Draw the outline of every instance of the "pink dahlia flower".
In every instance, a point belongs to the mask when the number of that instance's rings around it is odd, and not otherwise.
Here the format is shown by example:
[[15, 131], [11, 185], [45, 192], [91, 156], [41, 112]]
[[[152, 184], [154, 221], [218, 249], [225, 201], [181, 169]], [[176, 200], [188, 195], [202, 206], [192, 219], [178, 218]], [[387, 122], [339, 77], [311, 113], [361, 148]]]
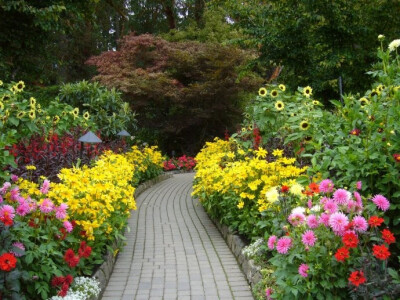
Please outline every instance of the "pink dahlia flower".
[[68, 233], [72, 232], [73, 228], [72, 224], [68, 221], [64, 221], [63, 224], [63, 225], [67, 232], [70, 232]]
[[290, 249], [292, 245], [292, 241], [290, 237], [281, 237], [277, 242], [276, 248], [278, 252], [278, 253], [283, 254], [287, 254], [289, 249]]
[[53, 203], [50, 199], [47, 198], [42, 201], [43, 202], [39, 205], [39, 209], [44, 213], [48, 213], [52, 212], [54, 208], [54, 204]]
[[380, 195], [375, 195], [372, 199], [372, 201], [380, 210], [384, 211], [388, 210], [390, 206], [390, 202], [384, 196]]
[[44, 181], [41, 188], [40, 187], [40, 192], [43, 194], [47, 194], [49, 190], [50, 186], [50, 181], [48, 180], [44, 180]]
[[304, 214], [300, 212], [295, 212], [291, 214], [290, 214], [288, 218], [288, 222], [289, 221], [291, 225], [296, 226], [300, 225], [304, 223], [306, 218]]
[[337, 212], [338, 208], [336, 202], [333, 200], [331, 199], [327, 201], [324, 206], [324, 210], [329, 214], [333, 214], [333, 213]]
[[352, 221], [353, 223], [353, 227], [355, 231], [359, 232], [363, 232], [367, 231], [368, 227], [368, 224], [365, 218], [361, 216], [355, 216]]
[[62, 203], [59, 205], [61, 206], [55, 207], [55, 215], [57, 219], [61, 220], [66, 218], [67, 213], [66, 211], [68, 207], [67, 204], [63, 203]]
[[13, 207], [9, 205], [4, 205], [0, 207], [0, 218], [9, 217], [11, 219], [13, 219], [15, 216], [15, 211]]
[[307, 277], [308, 275], [309, 266], [306, 264], [301, 264], [298, 269], [298, 273], [303, 277]]
[[330, 215], [325, 213], [322, 213], [320, 216], [319, 223], [325, 225], [327, 227], [329, 227], [329, 221]]
[[332, 214], [329, 219], [329, 224], [332, 229], [335, 233], [340, 233], [345, 231], [346, 227], [349, 223], [348, 217], [344, 214], [341, 212], [337, 212], [333, 214]]
[[333, 181], [329, 179], [324, 179], [326, 180], [322, 180], [319, 186], [320, 191], [324, 193], [329, 193], [333, 192], [334, 186]]
[[317, 239], [313, 231], [309, 230], [308, 230], [303, 234], [302, 235], [302, 243], [306, 246], [314, 246]]
[[349, 199], [350, 199], [351, 195], [351, 193], [344, 189], [339, 189], [335, 191], [333, 195], [333, 199], [335, 200], [337, 204], [342, 205], [346, 204]]
[[269, 237], [267, 244], [268, 244], [268, 248], [271, 249], [271, 250], [275, 248], [275, 244], [277, 240], [277, 237], [274, 235], [273, 235]]
[[307, 225], [312, 229], [316, 228], [320, 225], [319, 224], [317, 217], [314, 215], [309, 215], [307, 218]]

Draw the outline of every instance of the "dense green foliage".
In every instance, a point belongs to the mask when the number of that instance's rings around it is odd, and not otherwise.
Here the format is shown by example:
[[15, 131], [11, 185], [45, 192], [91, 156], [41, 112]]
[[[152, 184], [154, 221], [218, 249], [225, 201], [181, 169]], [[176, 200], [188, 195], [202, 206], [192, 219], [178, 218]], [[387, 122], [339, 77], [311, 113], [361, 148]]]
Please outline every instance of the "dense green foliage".
[[299, 86], [311, 85], [314, 89], [317, 96], [326, 100], [338, 97], [338, 77], [342, 75], [345, 92], [357, 92], [367, 89], [371, 81], [365, 74], [374, 60], [374, 54], [378, 45], [374, 39], [378, 34], [385, 33], [389, 39], [396, 38], [399, 33], [400, 17], [398, 13], [400, 6], [399, 1], [384, 0], [364, 1], [360, 0], [352, 1], [345, 0], [333, 1], [328, 0], [318, 1], [275, 0], [271, 1], [257, 0], [247, 1], [243, 4], [234, 0], [214, 0], [213, 5], [225, 7], [227, 13], [238, 27], [242, 28], [251, 37], [243, 42], [258, 47], [260, 51], [260, 60], [268, 66], [279, 65], [284, 67], [280, 79], [295, 90]]
[[248, 74], [239, 78], [240, 69], [251, 58], [251, 54], [236, 48], [225, 46], [215, 43], [204, 43], [190, 42], [174, 43], [149, 35], [128, 35], [122, 41], [119, 51], [111, 51], [90, 59], [88, 63], [96, 66], [100, 74], [93, 78], [108, 87], [113, 87], [123, 91], [125, 101], [129, 102], [133, 110], [138, 113], [139, 124], [152, 135], [145, 140], [156, 139], [163, 151], [196, 152], [204, 142], [214, 136], [222, 136], [226, 128], [231, 129], [240, 118], [243, 100], [242, 93], [251, 90], [261, 81], [255, 74]]
[[135, 114], [131, 111], [128, 103], [122, 101], [121, 94], [114, 89], [108, 90], [107, 88], [100, 86], [97, 82], [93, 83], [88, 83], [87, 80], [73, 84], [66, 84], [61, 87], [59, 95], [60, 101], [79, 108], [83, 114], [87, 112], [91, 115], [91, 120], [95, 123], [101, 134], [104, 138], [115, 138], [117, 133], [123, 130], [127, 130], [133, 133], [136, 126]]

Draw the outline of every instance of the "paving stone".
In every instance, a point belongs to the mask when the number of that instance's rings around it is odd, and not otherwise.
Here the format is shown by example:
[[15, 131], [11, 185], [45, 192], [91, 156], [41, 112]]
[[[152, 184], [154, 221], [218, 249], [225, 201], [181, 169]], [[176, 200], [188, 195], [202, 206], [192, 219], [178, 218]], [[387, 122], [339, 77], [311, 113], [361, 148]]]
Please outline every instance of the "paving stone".
[[126, 234], [127, 244], [124, 251], [120, 252], [113, 272], [104, 294], [102, 300], [159, 299], [173, 300], [200, 299], [208, 300], [231, 299], [253, 299], [246, 280], [238, 265], [236, 260], [220, 233], [197, 200], [191, 198], [193, 173], [189, 174], [177, 174], [167, 180], [160, 182], [144, 192], [136, 199], [138, 210], [132, 213], [128, 223], [131, 230]]

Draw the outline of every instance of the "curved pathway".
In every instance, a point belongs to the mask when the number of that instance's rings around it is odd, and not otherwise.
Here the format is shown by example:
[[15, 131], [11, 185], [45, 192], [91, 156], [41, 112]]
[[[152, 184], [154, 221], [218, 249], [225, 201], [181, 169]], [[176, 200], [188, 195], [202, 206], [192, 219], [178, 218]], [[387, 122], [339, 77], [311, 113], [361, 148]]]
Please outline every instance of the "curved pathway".
[[145, 191], [136, 199], [138, 210], [133, 213], [129, 221], [130, 232], [126, 234], [127, 244], [119, 255], [109, 282], [104, 294], [102, 300], [165, 299], [253, 299], [249, 286], [237, 263], [235, 258], [222, 237], [197, 200], [191, 198], [193, 174], [178, 174], [169, 179], [162, 182]]

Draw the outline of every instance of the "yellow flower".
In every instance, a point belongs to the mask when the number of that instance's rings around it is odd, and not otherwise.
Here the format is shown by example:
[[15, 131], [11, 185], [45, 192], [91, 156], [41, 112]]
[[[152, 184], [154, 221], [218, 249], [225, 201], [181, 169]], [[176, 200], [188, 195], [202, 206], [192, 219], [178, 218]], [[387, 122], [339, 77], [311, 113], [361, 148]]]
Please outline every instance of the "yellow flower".
[[57, 114], [56, 116], [53, 117], [53, 124], [57, 124], [59, 122], [60, 118]]
[[11, 99], [11, 98], [10, 94], [6, 94], [2, 96], [1, 101], [7, 101]]
[[26, 170], [36, 170], [36, 167], [33, 165], [26, 165]]
[[0, 86], [4, 85], [3, 84], [3, 81], [1, 79], [0, 81]]
[[84, 119], [88, 120], [90, 116], [89, 112], [85, 112], [83, 116]]
[[258, 150], [255, 151], [256, 155], [256, 156], [258, 159], [261, 158], [265, 158], [267, 156], [268, 152], [264, 149], [261, 147], [259, 147]]
[[74, 108], [72, 112], [72, 114], [74, 115], [74, 119], [75, 118], [79, 116], [79, 108]]
[[292, 185], [289, 190], [291, 194], [298, 196], [302, 196], [303, 194], [302, 195], [303, 188], [300, 184], [296, 183]]
[[36, 99], [33, 97], [31, 97], [30, 100], [30, 106], [33, 107], [34, 107], [36, 103]]
[[279, 86], [278, 86], [280, 90], [285, 91], [286, 90], [286, 86], [283, 84], [279, 84]]
[[279, 193], [276, 187], [273, 187], [269, 189], [265, 195], [268, 202], [273, 203], [277, 201], [278, 201], [279, 197]]
[[242, 209], [244, 207], [244, 203], [242, 200], [238, 203], [237, 207], [240, 209]]
[[283, 150], [279, 149], [276, 149], [272, 152], [273, 156], [277, 157], [281, 157], [283, 154]]
[[300, 129], [303, 130], [307, 130], [310, 126], [311, 125], [307, 122], [309, 121], [303, 120], [300, 124]]
[[312, 88], [309, 86], [308, 86], [304, 88], [303, 91], [303, 95], [307, 97], [308, 99], [312, 94]]
[[18, 83], [13, 86], [14, 91], [17, 92], [22, 92], [25, 86], [24, 82], [23, 81], [19, 81]]
[[258, 92], [261, 97], [266, 97], [267, 94], [267, 90], [264, 88], [260, 88]]
[[284, 103], [281, 101], [277, 101], [275, 104], [275, 106], [276, 110], [281, 111], [284, 109]]
[[34, 110], [30, 110], [28, 114], [30, 119], [32, 119], [32, 120], [36, 118], [36, 115]]
[[19, 111], [17, 114], [17, 118], [20, 119], [22, 119], [25, 115], [26, 113], [23, 111]]
[[313, 103], [313, 105], [317, 106], [321, 104], [320, 103], [318, 100], [314, 100]]
[[278, 91], [274, 89], [274, 90], [271, 91], [271, 96], [274, 98], [278, 96]]
[[3, 102], [0, 101], [0, 110], [4, 110], [4, 106]]
[[363, 97], [360, 99], [359, 98], [360, 105], [363, 106], [368, 105], [369, 104], [369, 100], [367, 98]]

